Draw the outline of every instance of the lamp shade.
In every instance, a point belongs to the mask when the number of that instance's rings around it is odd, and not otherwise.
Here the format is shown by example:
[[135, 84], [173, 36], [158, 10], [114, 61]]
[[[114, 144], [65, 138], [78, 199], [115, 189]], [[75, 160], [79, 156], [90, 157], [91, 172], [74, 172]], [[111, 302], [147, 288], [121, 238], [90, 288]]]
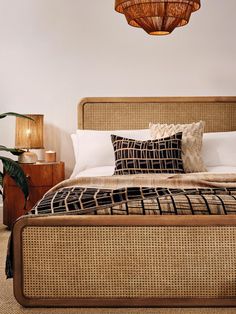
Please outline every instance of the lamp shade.
[[15, 146], [16, 148], [27, 149], [40, 149], [44, 148], [43, 135], [43, 122], [44, 116], [39, 114], [26, 114], [26, 116], [27, 116], [33, 119], [33, 120], [22, 118], [17, 117], [16, 120], [15, 142]]
[[150, 35], [165, 35], [169, 34], [177, 27], [186, 25], [189, 21], [192, 12], [197, 11], [200, 7], [200, 0], [115, 0], [115, 10], [120, 13], [124, 14], [126, 18], [129, 25], [142, 28]]

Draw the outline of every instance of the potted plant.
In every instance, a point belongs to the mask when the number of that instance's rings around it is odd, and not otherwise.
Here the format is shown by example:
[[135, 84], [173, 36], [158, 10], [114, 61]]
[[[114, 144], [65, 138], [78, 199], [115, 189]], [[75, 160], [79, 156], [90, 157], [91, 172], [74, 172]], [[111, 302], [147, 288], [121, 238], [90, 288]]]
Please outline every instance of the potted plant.
[[[0, 161], [2, 162], [4, 171], [2, 173], [0, 170], [0, 195], [3, 195], [3, 179], [5, 174], [8, 174], [16, 183], [20, 188], [24, 194], [25, 200], [27, 200], [29, 193], [28, 184], [27, 179], [22, 169], [18, 163], [10, 158], [3, 156], [0, 155]], [[5, 146], [1, 145], [0, 146], [0, 151], [8, 152], [14, 155], [18, 156], [24, 152], [23, 150], [14, 148], [9, 148]], [[2, 119], [8, 116], [12, 116], [24, 118], [28, 119], [33, 120], [33, 119], [26, 116], [13, 112], [9, 112], [1, 114], [0, 115], [0, 119]]]

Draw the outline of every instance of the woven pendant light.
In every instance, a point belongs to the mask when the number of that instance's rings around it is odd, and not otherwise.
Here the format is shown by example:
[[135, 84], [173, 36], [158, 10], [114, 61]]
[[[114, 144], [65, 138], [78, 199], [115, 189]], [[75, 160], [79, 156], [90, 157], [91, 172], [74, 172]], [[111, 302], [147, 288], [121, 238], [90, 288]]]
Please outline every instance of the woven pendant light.
[[177, 27], [183, 26], [188, 23], [192, 12], [197, 11], [201, 7], [200, 0], [115, 0], [115, 9], [116, 11], [125, 15], [128, 22], [130, 26], [143, 28], [148, 34], [153, 35], [165, 35], [169, 34]]

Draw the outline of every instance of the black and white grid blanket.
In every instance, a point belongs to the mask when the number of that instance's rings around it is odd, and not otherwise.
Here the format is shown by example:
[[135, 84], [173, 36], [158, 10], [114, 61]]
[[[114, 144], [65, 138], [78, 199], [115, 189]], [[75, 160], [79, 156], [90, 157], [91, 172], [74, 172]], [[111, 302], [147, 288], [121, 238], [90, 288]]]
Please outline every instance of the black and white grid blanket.
[[236, 214], [236, 188], [204, 188], [182, 189], [176, 189], [145, 187], [130, 187], [115, 189], [105, 189], [74, 187], [66, 187], [54, 192], [46, 194], [34, 207], [28, 214], [40, 216], [43, 215], [66, 215], [64, 214], [87, 215], [163, 215], [167, 214], [174, 215], [209, 214], [223, 214]]

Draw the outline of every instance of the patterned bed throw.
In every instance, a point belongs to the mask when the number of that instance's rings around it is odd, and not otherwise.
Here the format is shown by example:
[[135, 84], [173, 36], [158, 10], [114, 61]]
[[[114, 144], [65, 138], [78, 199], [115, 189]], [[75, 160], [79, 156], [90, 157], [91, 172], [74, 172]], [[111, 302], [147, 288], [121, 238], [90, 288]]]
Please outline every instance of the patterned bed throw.
[[87, 177], [64, 181], [47, 193], [32, 210], [29, 214], [34, 215], [82, 214], [91, 215], [126, 215], [130, 214], [141, 215], [151, 215], [174, 214], [178, 215], [201, 214], [236, 214], [236, 174], [192, 173], [194, 174], [148, 174], [102, 177]]
[[28, 213], [34, 215], [70, 214], [89, 215], [157, 215], [171, 214], [176, 215], [207, 214], [215, 214], [219, 215], [226, 214], [236, 214], [236, 188], [213, 188], [203, 189], [199, 188], [189, 189], [177, 189], [142, 187], [129, 187], [117, 189], [104, 189], [94, 188], [72, 187], [65, 187], [57, 191], [46, 194], [42, 200]]

